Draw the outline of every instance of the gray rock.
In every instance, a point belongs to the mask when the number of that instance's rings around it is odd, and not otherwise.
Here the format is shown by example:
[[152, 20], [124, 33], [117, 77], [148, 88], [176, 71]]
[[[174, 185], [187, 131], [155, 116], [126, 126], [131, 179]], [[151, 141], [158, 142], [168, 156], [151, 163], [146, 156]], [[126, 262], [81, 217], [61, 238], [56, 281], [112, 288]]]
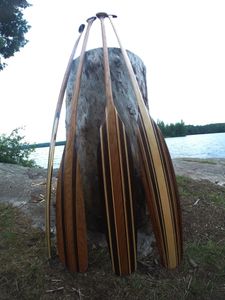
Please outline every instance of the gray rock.
[[[84, 189], [85, 207], [86, 205], [88, 229], [93, 230], [97, 230], [101, 231], [103, 228], [101, 197], [98, 173], [99, 166], [98, 161], [98, 152], [100, 140], [99, 133], [99, 129], [104, 119], [105, 105], [106, 101], [105, 90], [103, 64], [103, 53], [102, 48], [87, 51], [85, 55], [85, 61], [82, 75], [81, 86], [78, 104], [77, 139], [78, 151]], [[109, 56], [112, 86], [114, 102], [120, 117], [125, 125], [130, 141], [134, 160], [135, 172], [134, 176], [137, 196], [137, 221], [138, 227], [143, 226], [146, 222], [146, 211], [143, 186], [140, 177], [139, 159], [137, 155], [138, 149], [135, 129], [137, 125], [138, 109], [136, 100], [131, 83], [120, 49], [116, 48], [109, 48]], [[147, 105], [146, 69], [143, 63], [139, 57], [132, 53], [128, 52], [130, 58], [144, 98]], [[68, 128], [70, 122], [71, 108], [71, 102], [73, 91], [75, 78], [79, 59], [75, 59], [67, 88], [66, 111], [66, 128]]]

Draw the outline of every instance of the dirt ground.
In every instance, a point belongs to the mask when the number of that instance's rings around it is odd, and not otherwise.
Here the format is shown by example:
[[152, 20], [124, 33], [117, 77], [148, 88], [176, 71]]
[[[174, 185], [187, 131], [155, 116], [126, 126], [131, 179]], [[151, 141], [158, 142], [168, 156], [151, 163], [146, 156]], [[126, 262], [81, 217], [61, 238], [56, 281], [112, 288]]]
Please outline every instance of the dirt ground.
[[[183, 224], [184, 256], [182, 263], [176, 270], [166, 270], [160, 264], [156, 246], [153, 241], [151, 255], [144, 257], [138, 257], [138, 270], [130, 276], [124, 277], [117, 277], [112, 273], [108, 250], [97, 243], [89, 246], [89, 267], [87, 273], [81, 274], [72, 274], [66, 271], [56, 258], [50, 261], [46, 260], [46, 250], [43, 231], [44, 215], [45, 170], [24, 168], [10, 165], [0, 164], [0, 227], [1, 231], [0, 248], [1, 252], [0, 259], [0, 299], [123, 299], [181, 299], [196, 300], [194, 299], [212, 300], [216, 299], [220, 300], [225, 299], [225, 201], [224, 170], [225, 160], [214, 160], [178, 159], [174, 161], [181, 203]], [[4, 205], [8, 203], [15, 203], [17, 208], [11, 208]], [[31, 228], [31, 224], [35, 225], [39, 229]]]

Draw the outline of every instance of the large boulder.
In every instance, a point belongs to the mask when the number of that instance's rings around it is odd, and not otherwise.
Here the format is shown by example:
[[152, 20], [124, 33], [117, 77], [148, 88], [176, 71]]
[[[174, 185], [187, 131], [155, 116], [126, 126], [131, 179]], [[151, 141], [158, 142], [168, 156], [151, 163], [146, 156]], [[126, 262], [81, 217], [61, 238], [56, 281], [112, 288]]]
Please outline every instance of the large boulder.
[[[77, 132], [77, 142], [83, 183], [88, 229], [91, 230], [103, 231], [103, 222], [100, 186], [98, 173], [99, 169], [98, 156], [100, 139], [99, 134], [99, 130], [100, 126], [104, 120], [104, 116], [106, 100], [104, 79], [103, 56], [103, 52], [102, 48], [98, 48], [86, 52], [84, 65], [81, 82], [81, 86], [78, 105]], [[140, 178], [140, 169], [139, 165], [137, 140], [135, 132], [135, 128], [137, 125], [138, 109], [136, 100], [131, 83], [120, 48], [109, 48], [109, 56], [112, 86], [114, 102], [118, 111], [120, 117], [125, 125], [130, 141], [134, 159], [135, 175], [135, 188], [137, 203], [137, 224], [139, 228], [146, 224], [146, 212], [144, 190]], [[147, 106], [146, 69], [141, 59], [133, 53], [128, 52], [135, 73], [144, 99]], [[79, 58], [74, 61], [67, 88], [66, 111], [66, 128], [68, 129], [70, 122], [71, 106], [71, 102], [76, 74]]]

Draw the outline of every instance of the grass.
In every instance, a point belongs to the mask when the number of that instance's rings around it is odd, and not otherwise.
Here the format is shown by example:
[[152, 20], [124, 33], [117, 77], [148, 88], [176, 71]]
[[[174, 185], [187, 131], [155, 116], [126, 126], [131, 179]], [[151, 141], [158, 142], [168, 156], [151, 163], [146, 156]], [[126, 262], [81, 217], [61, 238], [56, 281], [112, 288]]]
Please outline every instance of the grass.
[[1, 232], [0, 247], [1, 251], [0, 262], [1, 266], [0, 277], [0, 282], [1, 292], [0, 299], [17, 299], [25, 297], [27, 299], [35, 297], [41, 283], [39, 275], [42, 273], [41, 270], [45, 262], [43, 258], [44, 256], [43, 233], [38, 230], [31, 228], [29, 220], [24, 217], [17, 209], [10, 206], [0, 205], [0, 226]]
[[[225, 189], [207, 182], [197, 182], [184, 177], [178, 177], [178, 182], [183, 213], [184, 239], [184, 258], [182, 264], [175, 270], [166, 270], [157, 263], [158, 256], [155, 248], [152, 255], [138, 261], [138, 270], [130, 276], [124, 277], [119, 277], [113, 274], [107, 249], [96, 247], [89, 249], [89, 268], [87, 273], [81, 274], [73, 274], [66, 271], [56, 258], [50, 262], [46, 259], [45, 238], [42, 231], [32, 228], [30, 221], [18, 209], [11, 206], [0, 205], [0, 266], [0, 299], [10, 300], [15, 299], [157, 299], [180, 299], [205, 299], [224, 299], [225, 287], [225, 257], [224, 218], [224, 207]], [[198, 204], [194, 204], [199, 198]]]
[[211, 240], [204, 244], [199, 244], [195, 242], [188, 245], [187, 250], [188, 255], [194, 259], [197, 264], [208, 268], [214, 268], [218, 276], [219, 275], [225, 275], [225, 247], [222, 243], [217, 243]]
[[[224, 290], [225, 268], [225, 248], [224, 243], [217, 243], [211, 240], [210, 240], [205, 244], [199, 244], [195, 242], [188, 245], [186, 250], [188, 255], [196, 264], [198, 275], [193, 277], [193, 281], [190, 287], [190, 293], [194, 295], [206, 295], [207, 299], [222, 299], [222, 295], [219, 297], [219, 293]], [[213, 296], [217, 292], [217, 298]]]
[[207, 181], [200, 181], [202, 182], [198, 185], [202, 187], [200, 188], [195, 188], [196, 184], [196, 182], [191, 180], [187, 177], [183, 176], [177, 176], [177, 181], [179, 188], [180, 195], [185, 198], [194, 197], [195, 199], [199, 199], [208, 201], [225, 206], [225, 198], [224, 187], [215, 185], [212, 184]]

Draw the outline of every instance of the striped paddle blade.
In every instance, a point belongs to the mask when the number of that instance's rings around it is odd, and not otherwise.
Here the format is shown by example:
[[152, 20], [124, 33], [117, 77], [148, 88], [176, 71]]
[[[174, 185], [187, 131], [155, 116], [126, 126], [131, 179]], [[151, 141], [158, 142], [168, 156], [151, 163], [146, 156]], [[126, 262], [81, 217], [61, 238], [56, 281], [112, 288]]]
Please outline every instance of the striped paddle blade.
[[[85, 210], [83, 197], [79, 163], [76, 156], [76, 152], [75, 149], [73, 158], [69, 157], [66, 157], [66, 152], [64, 152], [58, 176], [56, 199], [56, 217], [57, 239], [57, 246], [59, 258], [63, 264], [67, 267], [69, 271], [76, 272], [86, 272], [88, 265], [87, 236], [86, 229]], [[70, 167], [66, 163], [66, 159], [72, 160]], [[68, 181], [68, 176], [71, 176], [70, 181]]]
[[113, 269], [116, 274], [121, 275], [127, 275], [136, 270], [136, 234], [134, 212], [133, 194], [131, 176], [132, 163], [131, 158], [131, 151], [124, 125], [120, 119], [115, 109], [109, 110], [106, 109], [106, 119], [100, 130], [101, 157], [104, 191], [105, 210], [107, 225], [107, 236]]
[[134, 215], [134, 203], [131, 179], [132, 174], [131, 151], [124, 124], [119, 117], [113, 101], [110, 73], [109, 62], [104, 23], [104, 19], [107, 15], [103, 13], [97, 14], [101, 22], [103, 45], [104, 66], [106, 95], [106, 101], [105, 120], [100, 129], [101, 160], [104, 191], [105, 211], [107, 223], [107, 234], [113, 270], [117, 275], [128, 275], [136, 269], [136, 233]]
[[139, 127], [139, 132], [138, 137], [141, 155], [142, 167], [142, 172], [146, 195], [147, 203], [159, 251], [163, 265], [169, 268], [175, 268], [180, 263], [182, 255], [182, 234], [181, 213], [178, 193], [175, 175], [171, 159], [167, 147], [159, 129], [153, 120], [151, 120], [154, 131], [151, 140], [151, 145], [149, 145], [148, 140], [147, 133], [142, 119], [139, 117], [138, 123]]
[[169, 268], [175, 268], [180, 262], [182, 255], [182, 238], [181, 215], [179, 200], [172, 162], [164, 140], [159, 132], [159, 130], [149, 115], [146, 107], [136, 78], [128, 55], [119, 38], [111, 17], [109, 16], [110, 21], [120, 46], [128, 71], [137, 101], [139, 109], [139, 116], [137, 134], [140, 147], [141, 159], [143, 163], [143, 180], [145, 183], [145, 187], [150, 215], [154, 224], [154, 230], [163, 264]]
[[76, 272], [85, 272], [88, 266], [88, 261], [87, 238], [85, 212], [81, 178], [78, 154], [76, 144], [76, 133], [77, 107], [80, 89], [80, 85], [84, 61], [86, 47], [90, 29], [95, 17], [87, 20], [88, 24], [84, 39], [79, 61], [71, 106], [72, 108], [69, 130], [68, 132], [66, 145], [64, 151], [59, 172], [59, 176], [57, 184], [56, 205], [56, 218], [57, 240], [58, 253], [61, 261], [65, 264], [69, 271]]
[[46, 201], [45, 218], [46, 236], [46, 240], [48, 253], [48, 257], [51, 258], [51, 246], [50, 231], [50, 227], [51, 219], [50, 221], [51, 193], [52, 177], [54, 157], [56, 139], [57, 135], [59, 120], [65, 92], [72, 65], [73, 59], [75, 54], [81, 37], [84, 29], [85, 25], [82, 24], [79, 28], [79, 32], [80, 34], [76, 41], [69, 59], [67, 67], [64, 75], [59, 94], [55, 113], [52, 130], [51, 140], [49, 149], [48, 164], [47, 182], [46, 187]]

